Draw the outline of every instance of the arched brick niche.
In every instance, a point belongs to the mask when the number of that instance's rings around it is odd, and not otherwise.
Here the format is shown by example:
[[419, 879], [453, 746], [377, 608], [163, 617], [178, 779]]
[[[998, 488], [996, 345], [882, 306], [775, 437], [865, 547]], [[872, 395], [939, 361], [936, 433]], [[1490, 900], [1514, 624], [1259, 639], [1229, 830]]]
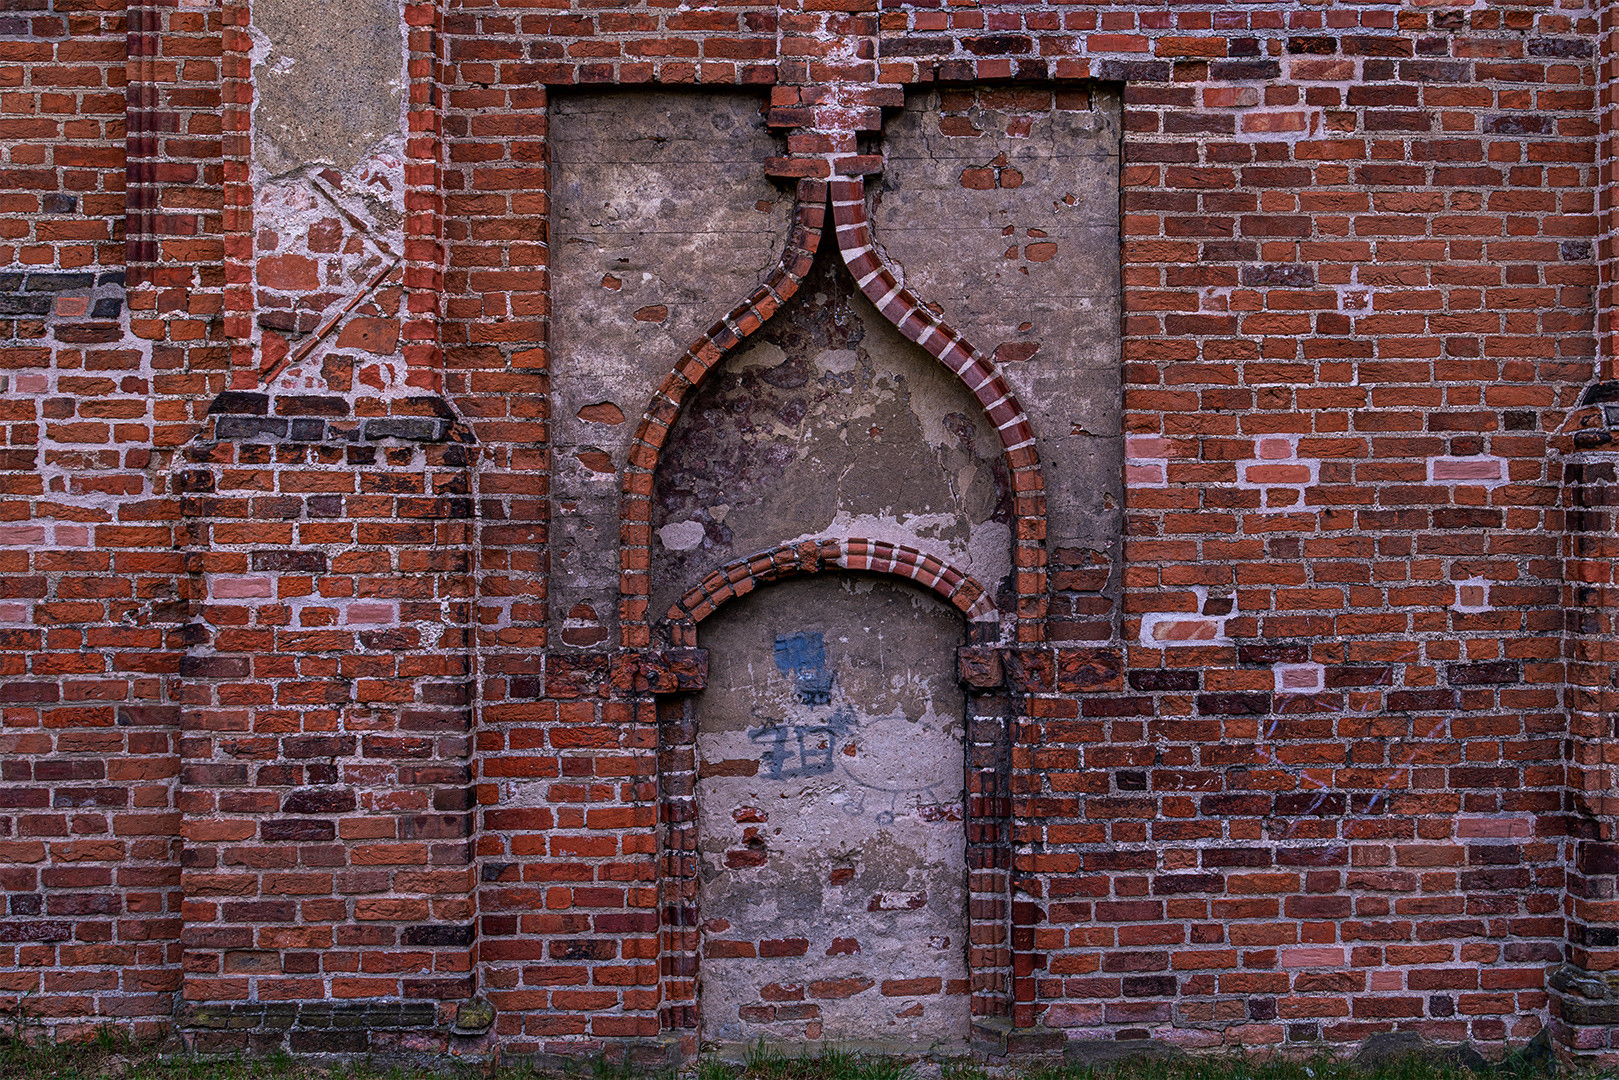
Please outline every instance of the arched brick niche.
[[[1120, 439], [1117, 249], [1118, 102], [1105, 94], [1047, 91], [923, 94], [909, 98], [884, 135], [881, 185], [854, 179], [796, 181], [790, 198], [762, 173], [774, 141], [755, 99], [744, 93], [578, 92], [556, 97], [549, 110], [554, 174], [552, 384], [555, 400], [549, 616], [554, 647], [651, 647], [660, 603], [650, 570], [665, 538], [655, 534], [652, 484], [671, 431], [711, 373], [757, 347], [786, 308], [807, 303], [801, 285], [819, 258], [838, 268], [879, 319], [958, 380], [972, 400], [972, 422], [998, 445], [1006, 475], [1009, 573], [991, 579], [1010, 636], [1028, 645], [1045, 639], [1054, 579], [1059, 589], [1058, 640], [1098, 640], [1112, 635], [1112, 566], [1118, 555]], [[708, 567], [792, 537], [877, 531], [812, 522], [715, 553]], [[1073, 582], [1095, 578], [1105, 566], [1103, 596], [1072, 598]], [[1065, 464], [1055, 508], [1044, 460], [1049, 450]], [[883, 537], [971, 563], [964, 553], [898, 534]], [[661, 384], [647, 408], [633, 400], [653, 383]], [[1050, 577], [1051, 561], [1083, 571]], [[605, 511], [617, 486], [616, 523]], [[706, 137], [710, 127], [728, 134], [723, 144]]]
[[[624, 559], [646, 564], [648, 573], [625, 574], [625, 591], [649, 589], [652, 611], [662, 612], [717, 565], [769, 550], [786, 537], [880, 541], [936, 563], [952, 562], [984, 582], [986, 606], [1000, 614], [1008, 636], [1042, 594], [1041, 545], [1018, 540], [1041, 532], [1042, 482], [1027, 420], [996, 366], [935, 317], [919, 318], [920, 304], [894, 284], [894, 273], [876, 263], [864, 228], [840, 229], [838, 215], [860, 225], [859, 198], [834, 209], [808, 273], [772, 290], [763, 307], [780, 306], [768, 320], [753, 297], [688, 351], [645, 416], [625, 477]], [[833, 184], [834, 191], [857, 198], [861, 187]], [[807, 226], [817, 214], [800, 204], [798, 218]], [[834, 235], [853, 247], [839, 251]]]
[[[685, 1046], [705, 1031], [696, 971], [705, 960], [703, 940], [752, 940], [755, 962], [766, 938], [706, 925], [699, 867], [722, 819], [730, 796], [703, 794], [704, 731], [732, 654], [818, 633], [830, 672], [842, 647], [868, 630], [771, 626], [760, 640], [728, 645], [704, 691], [699, 626], [718, 613], [752, 608], [792, 622], [824, 617], [819, 605], [777, 601], [798, 587], [896, 590], [925, 598], [943, 629], [895, 669], [955, 694], [952, 770], [962, 778], [951, 869], [966, 886], [955, 906], [930, 900], [904, 910], [957, 913], [960, 929], [877, 934], [882, 948], [904, 950], [946, 938], [963, 953], [959, 972], [846, 971], [804, 972], [802, 1001], [792, 980], [753, 980], [717, 1005], [743, 1027], [706, 1030], [707, 1037], [751, 1039], [748, 1023], [800, 1025], [796, 1038], [825, 1035], [837, 1001], [900, 999], [938, 979], [938, 1000], [900, 1001], [887, 1020], [988, 1038], [1011, 1022], [1032, 1025], [1038, 902], [1014, 902], [1014, 788], [1030, 794], [1027, 703], [1054, 662], [1044, 642], [1112, 637], [1111, 567], [1118, 554], [1119, 375], [1117, 330], [1117, 102], [1053, 95], [908, 100], [882, 159], [883, 181], [799, 179], [782, 188], [761, 167], [774, 138], [751, 95], [579, 91], [551, 102], [551, 531], [544, 693], [562, 716], [623, 719], [610, 736], [626, 754], [656, 744], [657, 835], [635, 837], [635, 852], [656, 851], [660, 992], [635, 998], [658, 1010], [657, 1027]], [[832, 731], [810, 702], [788, 702], [770, 716], [722, 728], [756, 753], [719, 755], [768, 772], [780, 749], [752, 745], [783, 724]], [[773, 660], [756, 658], [758, 709], [777, 708], [769, 680], [787, 678]], [[692, 658], [690, 679], [652, 677], [676, 653]], [[810, 1001], [814, 983], [831, 981], [849, 997]], [[867, 898], [881, 912], [889, 894], [922, 894], [887, 883]], [[732, 819], [744, 862], [755, 823]], [[1086, 585], [1051, 573], [1083, 563]], [[942, 241], [917, 246], [916, 236], [938, 225]], [[1084, 622], [1071, 595], [1090, 590]], [[639, 686], [634, 707], [609, 698]], [[651, 1035], [650, 1017], [635, 1018], [634, 1034]], [[528, 872], [502, 861], [503, 882]]]

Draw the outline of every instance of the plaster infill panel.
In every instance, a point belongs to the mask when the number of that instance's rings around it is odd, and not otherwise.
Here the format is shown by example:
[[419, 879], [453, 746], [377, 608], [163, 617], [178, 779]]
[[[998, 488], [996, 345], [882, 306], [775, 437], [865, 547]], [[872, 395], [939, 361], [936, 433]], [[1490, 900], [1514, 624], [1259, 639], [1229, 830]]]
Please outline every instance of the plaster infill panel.
[[780, 148], [764, 124], [760, 97], [747, 94], [630, 91], [558, 96], [551, 103], [553, 308], [551, 354], [553, 417], [552, 616], [566, 645], [593, 646], [608, 641], [617, 612], [619, 475], [637, 424], [663, 379], [698, 336], [770, 275], [779, 260], [789, 229], [793, 200], [763, 175], [762, 163]]
[[405, 203], [406, 65], [402, 0], [255, 0], [249, 32], [253, 60], [252, 162], [255, 337], [265, 369], [283, 370], [270, 390], [345, 396], [356, 413], [376, 413], [377, 407], [355, 408], [357, 400], [406, 394], [401, 325]]
[[254, 157], [259, 166], [273, 176], [314, 162], [347, 171], [357, 166], [375, 145], [400, 133], [404, 94], [402, 11], [400, 0], [253, 0], [252, 21], [255, 54]]
[[955, 375], [898, 332], [859, 292], [828, 236], [814, 267], [793, 299], [742, 348], [722, 361], [691, 397], [671, 432], [653, 484], [653, 612], [659, 615], [714, 568], [760, 551], [810, 538], [867, 539], [909, 545], [967, 572], [991, 592], [1011, 593], [1011, 501], [1008, 477], [996, 432], [980, 405]]
[[1119, 253], [1120, 107], [1116, 93], [1093, 89], [1084, 100], [1050, 89], [980, 88], [912, 93], [904, 109], [884, 126], [884, 176], [872, 186], [871, 213], [875, 241], [901, 271], [903, 283], [925, 302], [940, 304], [942, 316], [979, 349], [994, 356], [1034, 425], [1047, 479], [1050, 546], [1110, 551], [1121, 532], [1122, 403]]
[[703, 624], [701, 634], [711, 662], [709, 688], [697, 699], [700, 964], [702, 1038], [729, 1043], [812, 1038], [913, 1050], [964, 1042], [969, 1024], [964, 798], [963, 699], [952, 660], [964, 628], [954, 609], [912, 587], [874, 578], [831, 576], [785, 582], [753, 594]]

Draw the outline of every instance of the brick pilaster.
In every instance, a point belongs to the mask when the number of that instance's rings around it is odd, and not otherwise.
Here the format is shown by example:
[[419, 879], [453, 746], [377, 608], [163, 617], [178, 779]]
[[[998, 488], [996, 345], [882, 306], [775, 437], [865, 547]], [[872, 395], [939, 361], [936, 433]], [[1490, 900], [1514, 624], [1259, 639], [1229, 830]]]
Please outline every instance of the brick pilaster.
[[1596, 309], [1597, 339], [1603, 378], [1619, 379], [1619, 5], [1609, 0], [1600, 0], [1596, 5], [1596, 28], [1595, 39], [1597, 95], [1596, 172], [1596, 243], [1598, 282]]
[[1619, 1059], [1619, 733], [1615, 729], [1619, 700], [1614, 678], [1619, 650], [1619, 577], [1614, 573], [1619, 554], [1619, 462], [1615, 436], [1619, 420], [1619, 384], [1597, 383], [1586, 392], [1586, 405], [1572, 415], [1559, 441], [1563, 450], [1564, 586], [1568, 774], [1565, 915], [1568, 930], [1563, 964], [1551, 972], [1552, 1031], [1559, 1052], [1570, 1058], [1604, 1062]]

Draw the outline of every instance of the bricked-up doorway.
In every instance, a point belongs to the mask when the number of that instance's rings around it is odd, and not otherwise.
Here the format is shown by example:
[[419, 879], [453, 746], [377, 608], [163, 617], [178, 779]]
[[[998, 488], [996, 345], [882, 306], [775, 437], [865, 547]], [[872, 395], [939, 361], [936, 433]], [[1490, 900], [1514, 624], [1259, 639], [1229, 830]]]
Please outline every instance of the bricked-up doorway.
[[[550, 104], [553, 417], [549, 618], [554, 649], [590, 652], [651, 648], [643, 660], [662, 670], [661, 649], [719, 648], [718, 680], [696, 697], [659, 703], [659, 1024], [683, 1043], [826, 1040], [922, 1050], [996, 1037], [1018, 1001], [1033, 1002], [1031, 936], [1010, 929], [1012, 700], [981, 670], [971, 699], [957, 686], [957, 648], [1041, 641], [1050, 558], [1093, 568], [1084, 588], [1106, 589], [1118, 531], [1117, 98], [1042, 92], [895, 97], [881, 185], [854, 178], [788, 180], [769, 165], [778, 137], [758, 96], [657, 91], [559, 93]], [[1055, 511], [1047, 500], [1046, 460], [1072, 472]]]
[[956, 649], [966, 638], [960, 613], [939, 597], [897, 579], [840, 573], [783, 582], [739, 600], [702, 625], [710, 666], [708, 689], [688, 701], [695, 811], [669, 839], [696, 846], [685, 891], [694, 903], [696, 998], [704, 1043], [818, 1040], [920, 1050], [964, 1045], [970, 1026], [966, 699], [956, 677]]
[[697, 698], [699, 909], [702, 949], [699, 987], [703, 1039], [744, 1043], [759, 1038], [891, 1039], [904, 1043], [963, 1040], [968, 1028], [967, 919], [964, 817], [963, 696], [955, 677], [955, 649], [964, 639], [959, 612], [919, 590], [881, 580], [837, 575], [788, 581], [729, 606], [705, 627], [711, 667], [709, 688]]

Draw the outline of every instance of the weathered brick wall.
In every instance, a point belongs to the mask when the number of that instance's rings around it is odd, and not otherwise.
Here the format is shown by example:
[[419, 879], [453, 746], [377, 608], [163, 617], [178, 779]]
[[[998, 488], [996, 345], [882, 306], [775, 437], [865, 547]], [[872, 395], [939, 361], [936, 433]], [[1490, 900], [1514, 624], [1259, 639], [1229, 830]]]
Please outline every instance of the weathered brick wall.
[[203, 324], [180, 317], [184, 303], [144, 326], [126, 315], [124, 226], [126, 88], [131, 60], [124, 3], [22, 0], [0, 11], [0, 50], [5, 56], [0, 121], [5, 130], [4, 231], [0, 389], [6, 434], [0, 497], [5, 567], [0, 749], [5, 790], [0, 839], [6, 896], [1, 966], [7, 994], [22, 1012], [66, 1033], [110, 1022], [150, 1034], [167, 1028], [179, 979], [180, 912], [174, 676], [181, 651], [181, 562], [163, 467], [177, 417], [170, 403], [186, 377], [178, 351], [150, 344], [155, 337], [190, 343], [206, 336]]
[[[7, 147], [4, 172], [0, 176], [0, 265], [51, 269], [118, 268], [122, 262], [121, 240], [124, 209], [125, 15], [122, 0], [17, 0], [0, 13], [0, 62], [5, 68], [1, 129]], [[44, 313], [6, 308], [5, 316]]]
[[[250, 5], [91, 3], [25, 0], [0, 11], [3, 263], [0, 728], [0, 991], [65, 1033], [108, 1021], [156, 1031], [174, 1014], [182, 981], [196, 1007], [281, 997], [298, 1047], [345, 1046], [316, 1002], [392, 1001], [389, 1030], [449, 1024], [457, 1000], [483, 993], [498, 1006], [494, 1032], [513, 1053], [687, 1035], [699, 938], [685, 916], [690, 716], [672, 692], [701, 686], [700, 663], [638, 642], [565, 656], [546, 631], [550, 408], [549, 92], [561, 86], [743, 86], [767, 95], [785, 154], [754, 166], [778, 177], [853, 176], [882, 167], [877, 130], [905, 87], [1117, 87], [1123, 99], [1122, 235], [1125, 540], [1109, 567], [1076, 550], [1025, 558], [1013, 650], [986, 641], [967, 666], [977, 713], [1005, 721], [1006, 746], [976, 728], [982, 833], [969, 832], [975, 911], [1006, 920], [1008, 948], [986, 933], [982, 1017], [1063, 1038], [1156, 1036], [1191, 1045], [1352, 1043], [1394, 1027], [1446, 1041], [1522, 1042], [1554, 1015], [1564, 1045], [1610, 1051], [1615, 1010], [1597, 973], [1614, 968], [1610, 681], [1605, 450], [1571, 435], [1606, 425], [1579, 396], [1598, 376], [1599, 266], [1607, 270], [1610, 93], [1596, 9], [1531, 3], [893, 6], [525, 9], [479, 0], [406, 4], [406, 193], [401, 309], [359, 314], [398, 319], [407, 376], [398, 395], [259, 385], [266, 365], [252, 153]], [[409, 999], [447, 1004], [406, 1018]]]

